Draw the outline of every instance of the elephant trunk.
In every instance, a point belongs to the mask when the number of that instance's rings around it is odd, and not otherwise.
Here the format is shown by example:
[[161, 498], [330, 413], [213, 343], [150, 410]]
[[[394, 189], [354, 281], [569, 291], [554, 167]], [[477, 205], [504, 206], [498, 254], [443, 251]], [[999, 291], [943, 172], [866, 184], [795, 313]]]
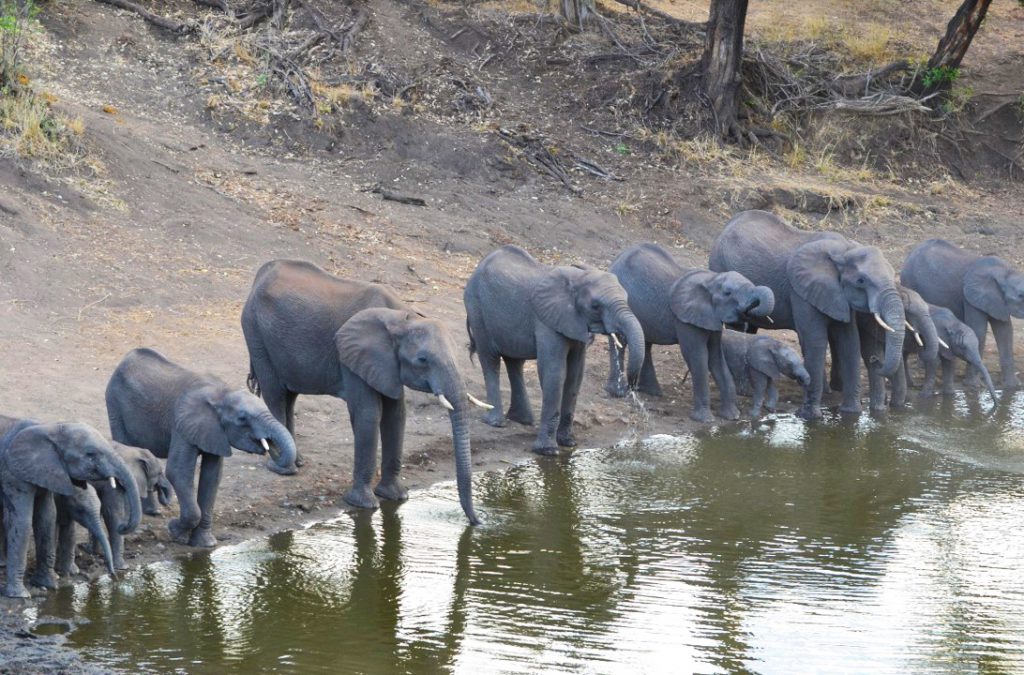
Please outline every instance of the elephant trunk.
[[157, 481], [156, 486], [157, 497], [160, 505], [167, 506], [171, 503], [172, 491], [172, 487], [169, 481], [164, 475], [160, 475]]
[[755, 286], [752, 292], [751, 298], [746, 308], [744, 308], [743, 313], [751, 317], [760, 318], [766, 317], [770, 315], [774, 309], [775, 300], [773, 291], [769, 287], [763, 286]]
[[285, 426], [276, 420], [268, 411], [265, 415], [261, 415], [262, 425], [261, 433], [265, 434], [271, 449], [271, 457], [267, 462], [267, 468], [280, 475], [294, 475], [297, 471], [296, 463], [297, 449], [293, 437]]
[[454, 361], [450, 361], [435, 372], [435, 377], [431, 378], [430, 387], [435, 395], [443, 395], [449, 403], [449, 415], [451, 423], [457, 486], [461, 506], [471, 525], [476, 525], [480, 523], [473, 506], [472, 493], [471, 447], [469, 425], [469, 400], [467, 391]]
[[1000, 403], [989, 372], [983, 363], [979, 355], [977, 358], [971, 358], [968, 362], [972, 366], [979, 371], [992, 398], [994, 406]]
[[123, 535], [134, 531], [139, 525], [142, 514], [141, 499], [137, 483], [133, 474], [124, 461], [114, 456], [115, 465], [112, 473], [124, 491], [124, 497], [128, 514], [128, 520], [118, 524], [117, 529], [119, 534]]
[[111, 576], [117, 578], [117, 573], [108, 534], [99, 508], [88, 510], [82, 523], [90, 534], [94, 542], [98, 543], [102, 555], [107, 569]]
[[940, 364], [938, 336], [936, 326], [929, 316], [918, 328], [921, 338], [924, 343], [924, 348], [920, 355], [921, 360], [924, 365], [926, 374], [925, 379], [925, 386], [929, 390], [933, 387], [938, 369]]
[[629, 387], [635, 388], [639, 379], [645, 356], [645, 337], [639, 321], [627, 305], [623, 304], [615, 312], [610, 328], [614, 331], [622, 333], [625, 338], [628, 356], [626, 374]]
[[899, 294], [894, 288], [883, 290], [878, 296], [873, 311], [882, 318], [889, 328], [886, 332], [884, 358], [881, 368], [881, 374], [886, 377], [891, 377], [902, 364], [903, 352], [903, 343], [905, 335], [905, 314], [903, 302]]

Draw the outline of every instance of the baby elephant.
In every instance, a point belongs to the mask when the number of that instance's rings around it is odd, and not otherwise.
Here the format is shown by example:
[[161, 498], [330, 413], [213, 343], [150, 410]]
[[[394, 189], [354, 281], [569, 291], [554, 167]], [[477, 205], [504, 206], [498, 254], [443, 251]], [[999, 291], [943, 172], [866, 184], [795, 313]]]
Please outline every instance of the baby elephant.
[[798, 352], [776, 339], [765, 335], [752, 335], [725, 329], [722, 335], [722, 344], [725, 357], [739, 394], [746, 396], [754, 396], [749, 417], [756, 418], [761, 415], [762, 404], [770, 413], [775, 411], [779, 392], [774, 381], [783, 375], [797, 381], [806, 392], [810, 382], [810, 376]]
[[[272, 453], [267, 467], [283, 475], [295, 473], [296, 448], [291, 435], [284, 426], [274, 418], [261, 400], [246, 391], [234, 390], [215, 376], [197, 374], [174, 363], [152, 349], [135, 349], [127, 354], [115, 370], [106, 389], [106, 402], [112, 437], [118, 442], [150, 450], [155, 456], [167, 459], [166, 473], [180, 504], [180, 516], [167, 524], [172, 537], [178, 543], [210, 548], [217, 543], [212, 531], [213, 506], [221, 477], [223, 458], [231, 456], [233, 447], [254, 454]], [[197, 459], [202, 460], [197, 490], [193, 485]]]
[[981, 375], [994, 403], [998, 403], [998, 398], [989, 372], [982, 362], [979, 343], [976, 333], [965, 323], [959, 320], [949, 309], [929, 304], [930, 312], [940, 344], [939, 355], [941, 359], [942, 375], [942, 395], [951, 395], [954, 391], [955, 359], [959, 358], [969, 364]]
[[[90, 533], [93, 544], [93, 552], [102, 554], [107, 569], [111, 576], [116, 578], [116, 567], [106, 527], [101, 512], [102, 507], [100, 499], [93, 484], [86, 484], [84, 488], [76, 488], [71, 495], [55, 495], [57, 535], [55, 571], [60, 576], [67, 577], [77, 574], [79, 570], [75, 562], [76, 529], [75, 523], [82, 525]], [[111, 531], [117, 533], [116, 522]]]

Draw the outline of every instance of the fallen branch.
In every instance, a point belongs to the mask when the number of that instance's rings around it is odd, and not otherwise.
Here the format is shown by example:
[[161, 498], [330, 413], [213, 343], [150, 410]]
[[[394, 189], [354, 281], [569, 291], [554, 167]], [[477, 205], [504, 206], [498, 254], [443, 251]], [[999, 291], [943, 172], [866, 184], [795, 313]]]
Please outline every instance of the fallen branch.
[[150, 23], [164, 29], [180, 35], [194, 31], [194, 25], [177, 21], [173, 19], [156, 14], [128, 0], [98, 0], [99, 2], [132, 12], [139, 16]]
[[218, 9], [230, 16], [232, 13], [228, 5], [226, 0], [194, 0], [198, 5]]
[[370, 191], [381, 195], [382, 199], [410, 205], [425, 207], [427, 203], [424, 199], [389, 190], [378, 186]]
[[935, 93], [919, 99], [914, 97], [894, 94], [880, 93], [856, 99], [838, 99], [825, 104], [819, 107], [859, 114], [878, 116], [894, 115], [909, 112], [916, 112], [929, 113], [931, 109], [923, 103], [936, 95]]

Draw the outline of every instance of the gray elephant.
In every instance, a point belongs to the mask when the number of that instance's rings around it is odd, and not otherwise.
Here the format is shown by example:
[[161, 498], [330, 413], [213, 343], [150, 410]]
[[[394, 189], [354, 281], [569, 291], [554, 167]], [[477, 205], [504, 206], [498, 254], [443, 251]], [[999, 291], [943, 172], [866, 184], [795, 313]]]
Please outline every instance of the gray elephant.
[[726, 329], [722, 335], [722, 346], [728, 366], [739, 394], [753, 398], [749, 415], [753, 419], [761, 416], [762, 406], [770, 412], [776, 412], [778, 397], [777, 380], [784, 376], [797, 381], [805, 392], [810, 383], [810, 377], [799, 354], [793, 348], [770, 336], [744, 333]]
[[[935, 325], [940, 346], [939, 354], [942, 368], [942, 395], [950, 395], [954, 393], [955, 359], [963, 360], [979, 373], [994, 402], [998, 403], [999, 399], [989, 372], [982, 361], [979, 343], [976, 335], [968, 325], [956, 318], [952, 311], [946, 308], [930, 305], [930, 313]], [[910, 380], [908, 364], [907, 380]]]
[[[158, 505], [165, 506], [170, 505], [172, 488], [164, 473], [163, 466], [153, 453], [146, 449], [114, 442], [112, 445], [115, 451], [125, 462], [134, 476], [139, 493], [142, 497], [142, 508], [146, 515], [157, 516], [162, 514]], [[128, 569], [123, 557], [123, 538], [116, 530], [115, 524], [124, 519], [124, 511], [127, 504], [127, 495], [123, 487], [105, 482], [93, 484], [102, 505], [101, 514], [107, 530], [116, 569]], [[92, 537], [94, 554], [102, 544]]]
[[[309, 263], [281, 260], [269, 262], [258, 271], [241, 319], [250, 359], [250, 387], [261, 394], [274, 415], [294, 430], [294, 403], [299, 394], [333, 395], [346, 400], [354, 435], [354, 482], [344, 496], [345, 501], [360, 508], [377, 508], [379, 498], [403, 501], [409, 495], [400, 478], [406, 414], [404, 387], [433, 394], [450, 413], [458, 487], [462, 509], [473, 524], [479, 523], [472, 506], [471, 483], [471, 453], [468, 416], [469, 395], [457, 366], [450, 334], [440, 322], [428, 319], [406, 308], [391, 290], [379, 285], [340, 279]], [[378, 437], [381, 445], [381, 479], [373, 490], [370, 485], [376, 474]]]
[[128, 520], [118, 525], [121, 535], [133, 531], [141, 519], [141, 504], [136, 486], [128, 468], [104, 438], [93, 428], [84, 424], [39, 424], [33, 421], [0, 416], [0, 483], [6, 544], [7, 579], [4, 594], [10, 597], [30, 597], [24, 583], [29, 535], [35, 532], [36, 568], [30, 583], [46, 588], [56, 588], [54, 575], [56, 510], [53, 495], [73, 496], [76, 489], [84, 489], [88, 481], [107, 480], [112, 477], [126, 488], [131, 504]]
[[[1024, 318], [1024, 275], [1000, 258], [993, 256], [980, 256], [966, 251], [942, 239], [931, 239], [920, 244], [910, 252], [901, 272], [901, 280], [904, 285], [917, 291], [927, 303], [949, 309], [956, 318], [970, 326], [977, 338], [980, 352], [984, 352], [988, 325], [991, 325], [998, 350], [1004, 388], [1017, 388], [1019, 384], [1013, 354], [1013, 331], [1011, 317]], [[976, 384], [979, 371], [971, 369], [970, 379]]]
[[[93, 544], [93, 552], [101, 554], [109, 573], [116, 579], [117, 568], [101, 510], [103, 506], [93, 484], [90, 483], [81, 488], [75, 486], [71, 495], [55, 495], [57, 537], [56, 542], [55, 571], [57, 575], [67, 577], [80, 572], [75, 562], [76, 534], [75, 522], [83, 526], [90, 533]], [[116, 523], [114, 530], [116, 534]]]
[[895, 272], [877, 247], [861, 245], [836, 233], [800, 231], [771, 213], [755, 210], [736, 214], [713, 244], [709, 267], [716, 271], [738, 271], [754, 283], [769, 286], [775, 294], [775, 307], [771, 316], [773, 324], [762, 318], [750, 322], [758, 328], [792, 328], [798, 333], [806, 367], [811, 377], [805, 401], [799, 414], [808, 419], [821, 417], [820, 403], [824, 384], [826, 351], [831, 341], [844, 386], [840, 412], [860, 413], [860, 342], [854, 312], [861, 312], [873, 317], [887, 331], [883, 360], [876, 366], [884, 377], [892, 376], [901, 365], [905, 328], [903, 303], [896, 288]]
[[583, 266], [549, 266], [541, 264], [526, 251], [516, 246], [503, 246], [484, 258], [470, 277], [464, 292], [471, 356], [477, 353], [486, 383], [488, 403], [494, 407], [483, 419], [489, 426], [505, 426], [505, 417], [500, 387], [500, 360], [504, 360], [511, 387], [511, 403], [506, 418], [529, 426], [534, 421], [522, 373], [525, 360], [536, 358], [542, 392], [541, 421], [532, 451], [546, 455], [558, 454], [558, 446], [576, 447], [573, 425], [574, 413], [584, 371], [586, 349], [594, 333], [623, 337], [629, 349], [628, 382], [635, 385], [644, 361], [644, 332], [629, 306], [626, 293], [614, 275]]
[[[903, 344], [904, 360], [911, 354], [918, 354], [925, 370], [925, 380], [920, 392], [920, 398], [932, 397], [939, 366], [939, 350], [941, 343], [927, 303], [915, 291], [901, 285], [896, 286], [903, 303], [905, 318], [905, 326], [909, 333]], [[868, 374], [869, 388], [869, 404], [872, 414], [880, 414], [886, 410], [886, 379], [874, 365], [882, 361], [888, 334], [870, 315], [858, 313], [857, 319], [862, 358]], [[891, 386], [889, 405], [895, 409], [905, 408], [908, 382], [904, 368], [898, 368], [889, 379]], [[841, 379], [833, 362], [832, 389], [841, 390]]]
[[[213, 507], [221, 476], [223, 459], [232, 455], [232, 447], [253, 454], [272, 453], [267, 467], [283, 475], [295, 473], [295, 446], [290, 433], [270, 413], [261, 400], [246, 391], [234, 390], [214, 376], [197, 374], [177, 365], [152, 349], [135, 349], [128, 353], [116, 368], [107, 385], [105, 396], [112, 437], [116, 442], [148, 449], [157, 457], [167, 459], [166, 474], [180, 504], [180, 517], [169, 522], [169, 531], [176, 542], [193, 546], [210, 547], [217, 544], [212, 529]], [[202, 461], [197, 489], [193, 486], [197, 459]]]
[[[685, 269], [676, 262], [669, 252], [657, 244], [643, 243], [629, 248], [617, 257], [610, 269], [627, 293], [629, 306], [640, 322], [645, 340], [645, 354], [638, 384], [639, 391], [657, 396], [661, 394], [650, 352], [652, 344], [667, 345], [678, 344], [691, 376], [694, 399], [690, 418], [702, 422], [711, 421], [709, 374], [714, 378], [721, 396], [720, 417], [736, 420], [740, 415], [735, 402], [735, 388], [722, 351], [722, 327], [724, 323], [738, 323], [770, 315], [774, 305], [774, 296], [770, 288], [755, 285], [737, 272], [717, 273], [702, 269]], [[610, 370], [606, 390], [615, 395], [621, 395], [621, 355], [610, 345]]]

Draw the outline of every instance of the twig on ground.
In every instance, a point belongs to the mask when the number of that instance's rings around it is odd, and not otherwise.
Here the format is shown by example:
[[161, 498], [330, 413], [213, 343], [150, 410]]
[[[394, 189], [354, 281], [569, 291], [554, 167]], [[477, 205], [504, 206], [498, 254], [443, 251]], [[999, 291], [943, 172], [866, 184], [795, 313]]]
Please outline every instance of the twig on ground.
[[427, 206], [427, 202], [423, 198], [408, 195], [377, 186], [370, 191], [381, 195], [382, 199], [410, 205], [419, 206], [423, 207]]
[[171, 18], [156, 14], [135, 3], [125, 0], [96, 0], [99, 2], [132, 12], [152, 24], [177, 34], [183, 34], [191, 32], [195, 29], [191, 24], [180, 22]]

